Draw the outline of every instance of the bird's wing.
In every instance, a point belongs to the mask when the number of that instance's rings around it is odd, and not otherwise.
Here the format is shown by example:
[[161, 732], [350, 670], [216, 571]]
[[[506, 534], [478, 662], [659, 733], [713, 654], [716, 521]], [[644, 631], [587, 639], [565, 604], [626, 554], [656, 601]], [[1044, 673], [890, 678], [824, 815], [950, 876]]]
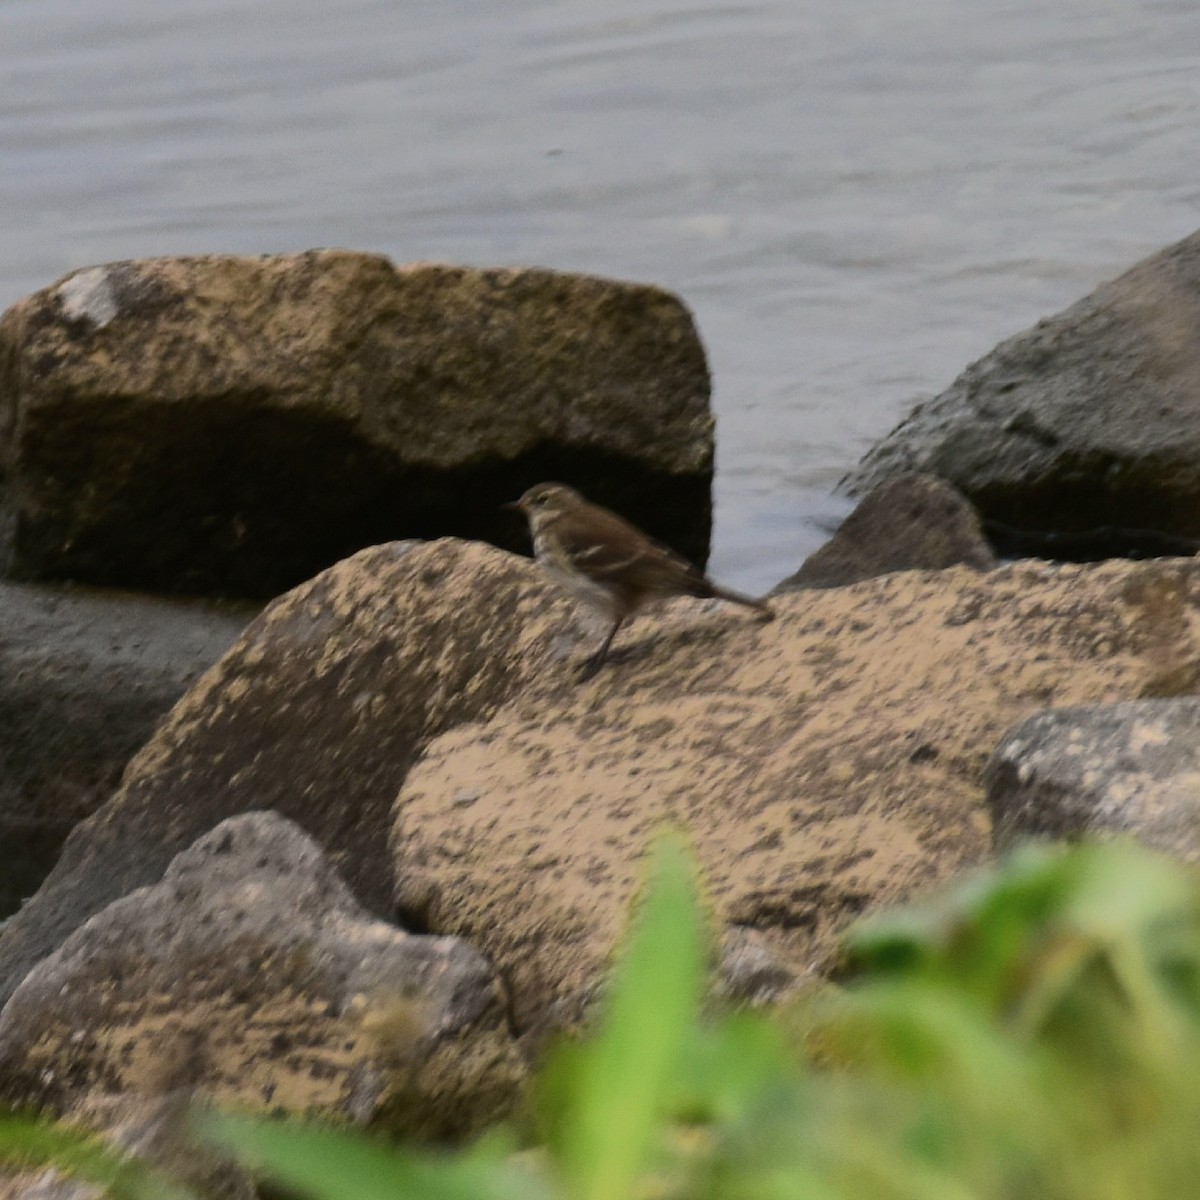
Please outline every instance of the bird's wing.
[[704, 577], [685, 559], [666, 546], [649, 537], [617, 515], [594, 506], [589, 511], [586, 521], [569, 522], [560, 532], [563, 548], [577, 570], [599, 583], [620, 586], [636, 592], [683, 591]]

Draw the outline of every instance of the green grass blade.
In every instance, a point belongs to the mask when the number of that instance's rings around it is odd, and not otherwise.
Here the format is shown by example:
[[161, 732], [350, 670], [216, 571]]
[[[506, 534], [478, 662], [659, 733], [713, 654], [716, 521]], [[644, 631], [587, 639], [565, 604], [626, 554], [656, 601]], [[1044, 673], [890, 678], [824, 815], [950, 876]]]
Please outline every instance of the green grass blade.
[[166, 1180], [145, 1165], [108, 1147], [93, 1135], [80, 1132], [60, 1123], [11, 1112], [0, 1112], [0, 1165], [17, 1170], [53, 1167], [75, 1177], [101, 1186], [119, 1200], [188, 1200], [190, 1193]]
[[574, 1087], [565, 1089], [559, 1147], [562, 1169], [580, 1200], [628, 1200], [654, 1143], [686, 1040], [693, 1034], [706, 974], [706, 937], [690, 857], [679, 834], [667, 834], [656, 845], [648, 896], [617, 964], [597, 1039], [578, 1056]]
[[383, 1145], [360, 1132], [248, 1116], [201, 1111], [193, 1119], [193, 1128], [201, 1139], [231, 1155], [256, 1174], [317, 1200], [538, 1200], [545, 1192], [531, 1176], [503, 1163], [467, 1158], [434, 1158]]

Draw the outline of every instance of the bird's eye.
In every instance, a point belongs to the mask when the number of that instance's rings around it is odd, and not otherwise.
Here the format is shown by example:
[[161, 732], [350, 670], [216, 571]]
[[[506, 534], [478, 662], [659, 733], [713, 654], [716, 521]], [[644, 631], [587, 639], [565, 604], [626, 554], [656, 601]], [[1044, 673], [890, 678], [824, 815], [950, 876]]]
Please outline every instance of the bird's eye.
[[539, 506], [544, 505], [548, 499], [548, 494], [544, 492], [538, 494], [534, 499], [534, 503]]

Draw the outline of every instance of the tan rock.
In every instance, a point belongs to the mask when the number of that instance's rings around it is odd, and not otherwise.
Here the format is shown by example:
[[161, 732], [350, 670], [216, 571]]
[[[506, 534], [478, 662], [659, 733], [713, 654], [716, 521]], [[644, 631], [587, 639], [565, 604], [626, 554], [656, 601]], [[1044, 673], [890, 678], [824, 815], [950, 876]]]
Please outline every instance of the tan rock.
[[250, 624], [225, 656], [192, 687], [126, 768], [121, 787], [111, 800], [73, 830], [53, 871], [30, 901], [9, 922], [0, 941], [0, 1003], [28, 971], [89, 916], [134, 888], [157, 882], [173, 857], [227, 816], [268, 807], [295, 820], [323, 846], [359, 900], [380, 913], [390, 910], [392, 883], [386, 844], [394, 796], [426, 740], [460, 722], [487, 714], [514, 695], [556, 655], [570, 654], [575, 643], [568, 609], [530, 561], [482, 545], [448, 540], [434, 543], [388, 544], [363, 551], [273, 602]]
[[201, 256], [115, 263], [81, 269], [10, 308], [0, 321], [0, 468], [6, 476], [16, 567], [26, 574], [163, 590], [272, 596], [364, 545], [402, 537], [464, 536], [519, 547], [520, 526], [498, 508], [533, 482], [562, 475], [633, 516], [701, 562], [708, 552], [713, 444], [707, 365], [692, 319], [679, 299], [655, 287], [533, 269], [478, 269], [438, 265], [395, 266], [379, 255], [326, 250], [279, 257]]
[[[590, 684], [577, 687], [564, 666], [492, 717], [453, 729], [430, 743], [400, 792], [393, 838], [400, 907], [434, 930], [459, 934], [484, 948], [506, 975], [522, 1030], [572, 1019], [597, 984], [638, 884], [643, 853], [660, 822], [677, 820], [693, 837], [719, 921], [756, 929], [779, 963], [798, 973], [828, 958], [837, 931], [866, 907], [897, 900], [986, 857], [990, 842], [982, 778], [991, 750], [1018, 719], [1045, 707], [1133, 698], [1157, 687], [1167, 663], [1196, 657], [1200, 567], [1191, 560], [1075, 566], [1021, 563], [982, 576], [966, 568], [890, 575], [843, 589], [780, 595], [774, 624], [760, 625], [714, 602], [681, 601], [659, 618], [636, 624], [618, 640], [613, 662]], [[1154, 599], [1166, 586], [1183, 597], [1166, 619]]]

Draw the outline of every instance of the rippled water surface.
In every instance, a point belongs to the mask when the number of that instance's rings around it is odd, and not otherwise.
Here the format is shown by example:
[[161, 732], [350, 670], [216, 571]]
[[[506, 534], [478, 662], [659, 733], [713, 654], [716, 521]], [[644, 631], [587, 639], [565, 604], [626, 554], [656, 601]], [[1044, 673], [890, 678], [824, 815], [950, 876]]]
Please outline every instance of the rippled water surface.
[[828, 0], [710, 5], [656, 0], [455, 0], [171, 0], [6, 0], [0, 7], [0, 306], [82, 264], [158, 253], [291, 251], [327, 244], [382, 251], [399, 261], [434, 259], [481, 264], [536, 264], [660, 283], [679, 292], [694, 310], [710, 356], [719, 426], [714, 575], [745, 588], [768, 587], [818, 544], [841, 507], [827, 497], [839, 476], [919, 395], [942, 389], [970, 359], [1200, 223], [1200, 5], [1109, 0], [907, 0]]

